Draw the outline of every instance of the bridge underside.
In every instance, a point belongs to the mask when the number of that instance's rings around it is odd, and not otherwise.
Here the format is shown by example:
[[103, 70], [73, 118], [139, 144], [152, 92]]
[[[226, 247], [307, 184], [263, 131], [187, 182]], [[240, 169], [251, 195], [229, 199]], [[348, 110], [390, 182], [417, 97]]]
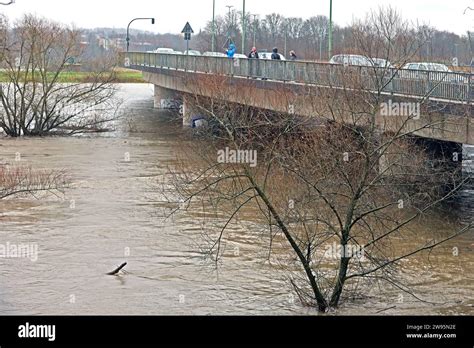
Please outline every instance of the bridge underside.
[[[368, 92], [359, 93], [354, 91], [353, 110], [334, 110], [334, 105], [338, 105], [337, 98], [341, 98], [341, 104], [348, 104], [347, 91], [329, 88], [257, 79], [210, 75], [162, 68], [155, 68], [137, 67], [137, 71], [142, 69], [145, 80], [155, 85], [156, 91], [156, 98], [163, 96], [169, 96], [176, 92], [186, 95], [197, 95], [205, 97], [220, 99], [227, 102], [242, 104], [278, 112], [293, 113], [303, 116], [330, 119], [337, 122], [346, 122], [352, 124], [357, 124], [357, 112], [358, 104], [367, 102], [371, 98]], [[407, 121], [407, 117], [376, 115], [376, 122], [383, 131], [397, 131], [401, 129], [405, 132], [424, 138], [454, 143], [474, 145], [474, 125], [471, 119], [472, 106], [468, 105], [428, 101], [422, 104], [419, 117]], [[410, 101], [416, 103], [417, 99], [410, 100], [405, 97], [393, 95], [385, 95], [381, 100], [403, 103]], [[189, 121], [189, 109], [185, 102], [185, 122]]]

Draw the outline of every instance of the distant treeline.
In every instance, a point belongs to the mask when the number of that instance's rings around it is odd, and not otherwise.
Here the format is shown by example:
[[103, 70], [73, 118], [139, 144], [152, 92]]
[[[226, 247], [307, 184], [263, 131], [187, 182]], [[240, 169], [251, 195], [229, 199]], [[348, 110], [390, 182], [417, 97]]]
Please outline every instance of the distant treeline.
[[[310, 60], [328, 59], [328, 27], [329, 19], [325, 16], [318, 16], [307, 19], [287, 17], [274, 13], [261, 18], [246, 14], [246, 47], [248, 51], [254, 44], [260, 50], [270, 50], [274, 47], [278, 47], [282, 53], [286, 47], [285, 55], [290, 50], [295, 50], [299, 57]], [[459, 59], [460, 64], [469, 65], [473, 57], [474, 36], [472, 32], [462, 36], [446, 31], [440, 31], [428, 26], [419, 26], [419, 32], [413, 32], [414, 36], [430, 34], [430, 39], [419, 51], [420, 60], [438, 61], [450, 64], [455, 56]], [[140, 31], [131, 31], [131, 50], [144, 51], [155, 49], [159, 47], [168, 47], [181, 51], [185, 50], [185, 42], [181, 34], [156, 34]], [[236, 44], [240, 53], [242, 44], [242, 13], [234, 11], [224, 16], [218, 16], [215, 23], [216, 37], [216, 51], [224, 51], [230, 37]], [[335, 24], [333, 28], [333, 54], [348, 53], [358, 54], [359, 50], [353, 39], [353, 25], [344, 27]], [[125, 29], [103, 29], [85, 30], [91, 44], [90, 50], [101, 50], [97, 36], [119, 41], [119, 49], [125, 49]], [[202, 51], [211, 51], [211, 42], [212, 24], [210, 20], [206, 26], [193, 36], [190, 48]]]

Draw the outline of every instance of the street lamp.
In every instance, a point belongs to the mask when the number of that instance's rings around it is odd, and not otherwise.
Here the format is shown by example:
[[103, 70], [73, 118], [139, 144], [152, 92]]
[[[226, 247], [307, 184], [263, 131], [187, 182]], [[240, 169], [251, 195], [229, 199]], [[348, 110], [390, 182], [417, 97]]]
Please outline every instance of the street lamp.
[[231, 9], [235, 6], [231, 5], [226, 5], [226, 6], [228, 9], [229, 17], [231, 14]]
[[251, 15], [254, 17], [254, 21], [253, 22], [254, 26], [253, 41], [253, 47], [256, 47], [256, 35], [257, 23], [256, 19], [258, 15], [256, 14]]
[[127, 52], [129, 52], [130, 41], [129, 32], [130, 26], [134, 21], [141, 20], [151, 20], [152, 25], [156, 24], [155, 23], [155, 18], [136, 18], [131, 21], [130, 22], [127, 27], [127, 35], [126, 39], [127, 45]]
[[231, 30], [234, 24], [234, 19], [232, 15], [232, 11], [231, 11], [234, 6], [230, 5], [225, 6], [228, 8], [229, 18], [228, 35], [227, 44], [233, 43]]
[[322, 54], [324, 35], [325, 36], [324, 30], [320, 30], [320, 49], [319, 60], [322, 61]]

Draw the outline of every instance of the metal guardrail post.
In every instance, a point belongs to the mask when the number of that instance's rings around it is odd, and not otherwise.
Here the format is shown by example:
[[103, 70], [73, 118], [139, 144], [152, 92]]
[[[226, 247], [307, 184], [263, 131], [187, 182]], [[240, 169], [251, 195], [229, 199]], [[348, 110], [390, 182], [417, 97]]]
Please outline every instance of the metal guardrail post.
[[390, 69], [389, 82], [389, 91], [392, 96], [394, 93], [394, 82], [397, 77], [398, 72], [393, 68], [388, 68]]
[[[430, 93], [431, 89], [431, 88], [430, 71], [427, 71], [426, 80], [426, 88], [425, 92], [426, 94]], [[429, 99], [429, 96], [428, 97]]]
[[473, 98], [472, 81], [472, 76], [469, 75], [468, 78], [468, 83], [467, 100], [468, 104], [472, 104], [474, 98]]
[[309, 77], [308, 72], [309, 74], [309, 64], [307, 61], [305, 64], [304, 72], [303, 77], [304, 75], [304, 82], [306, 83], [310, 80]]

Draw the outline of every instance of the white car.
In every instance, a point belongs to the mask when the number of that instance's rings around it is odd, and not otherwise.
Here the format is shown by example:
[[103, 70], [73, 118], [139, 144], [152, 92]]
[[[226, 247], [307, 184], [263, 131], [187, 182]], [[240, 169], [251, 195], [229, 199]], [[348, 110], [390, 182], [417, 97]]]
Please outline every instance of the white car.
[[333, 56], [329, 62], [331, 64], [345, 65], [352, 66], [374, 66], [371, 62], [367, 57], [359, 55], [354, 55], [340, 54], [342, 55], [337, 55]]
[[447, 72], [451, 72], [449, 68], [446, 65], [437, 63], [422, 62], [420, 63], [407, 63], [403, 68], [403, 69], [410, 70], [423, 70], [428, 71]]
[[374, 67], [383, 68], [394, 68], [394, 67], [391, 63], [391, 62], [385, 59], [379, 58], [372, 58], [368, 59], [370, 60]]
[[188, 50], [190, 51], [186, 51], [182, 54], [186, 55], [199, 56], [201, 56], [201, 52], [197, 50]]
[[234, 58], [241, 59], [247, 59], [248, 57], [244, 54], [235, 53], [234, 56]]
[[468, 83], [469, 79], [461, 74], [456, 74], [451, 71], [446, 65], [438, 63], [424, 62], [419, 62], [417, 63], [409, 63], [405, 64], [400, 72], [400, 77], [408, 79], [422, 79], [426, 78], [429, 72], [430, 78], [437, 81], [441, 81], [457, 83]]
[[227, 55], [223, 53], [219, 52], [205, 52], [201, 55], [209, 57], [227, 57]]
[[158, 48], [152, 52], [155, 52], [153, 53], [166, 54], [175, 54], [175, 51], [173, 49], [169, 48]]
[[[271, 60], [272, 52], [258, 52], [259, 56], [259, 59], [267, 60]], [[282, 61], [286, 61], [286, 59], [283, 55], [278, 53]]]

